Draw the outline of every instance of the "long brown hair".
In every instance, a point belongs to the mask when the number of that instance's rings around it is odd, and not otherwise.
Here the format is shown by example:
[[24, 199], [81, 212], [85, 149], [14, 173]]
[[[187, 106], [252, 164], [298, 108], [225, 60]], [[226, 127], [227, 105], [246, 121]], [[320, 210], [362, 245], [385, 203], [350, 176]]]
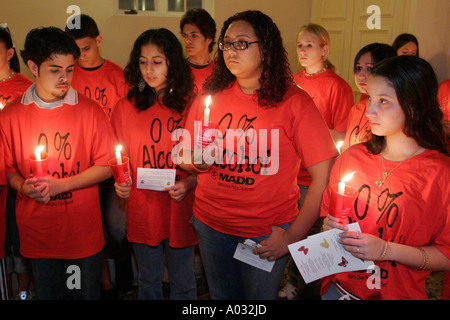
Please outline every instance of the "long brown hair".
[[[436, 150], [446, 155], [450, 155], [447, 148], [445, 129], [442, 110], [437, 99], [438, 85], [437, 79], [433, 69], [429, 63], [423, 59], [415, 56], [407, 56], [405, 55], [386, 59], [375, 65], [375, 66], [370, 76], [379, 76], [387, 79], [396, 92], [397, 98], [405, 116], [405, 126], [403, 130], [406, 136], [414, 138], [419, 145], [427, 149]], [[373, 135], [371, 139], [364, 143], [372, 154], [379, 154], [383, 149], [385, 145], [385, 137]]]

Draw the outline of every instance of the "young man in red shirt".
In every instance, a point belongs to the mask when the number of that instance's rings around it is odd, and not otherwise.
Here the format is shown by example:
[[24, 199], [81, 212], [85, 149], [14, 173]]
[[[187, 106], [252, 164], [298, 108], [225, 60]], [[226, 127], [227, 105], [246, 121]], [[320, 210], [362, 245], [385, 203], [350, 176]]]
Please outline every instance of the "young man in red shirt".
[[[22, 58], [36, 79], [34, 84], [18, 99], [6, 106], [0, 115], [0, 135], [4, 144], [6, 177], [9, 186], [18, 191], [16, 214], [21, 244], [21, 254], [30, 259], [38, 299], [66, 299], [67, 289], [72, 289], [74, 299], [98, 299], [103, 259], [101, 253], [104, 243], [97, 184], [111, 176], [107, 161], [113, 157], [114, 136], [107, 117], [97, 103], [79, 94], [70, 87], [74, 65], [80, 53], [76, 43], [60, 29], [53, 27], [32, 29], [26, 37]], [[44, 146], [44, 151], [48, 156], [48, 171], [44, 177], [38, 178], [30, 174], [30, 157], [38, 146]]]

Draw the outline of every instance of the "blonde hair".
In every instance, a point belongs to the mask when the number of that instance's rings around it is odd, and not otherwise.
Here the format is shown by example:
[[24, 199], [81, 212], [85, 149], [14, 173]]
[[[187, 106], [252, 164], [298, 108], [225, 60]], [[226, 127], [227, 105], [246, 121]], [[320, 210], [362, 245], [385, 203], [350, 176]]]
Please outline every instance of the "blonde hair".
[[327, 44], [328, 49], [325, 53], [324, 58], [323, 56], [324, 61], [324, 65], [333, 70], [335, 69], [335, 66], [331, 63], [329, 59], [330, 49], [330, 37], [326, 29], [318, 24], [310, 23], [311, 24], [304, 25], [301, 27], [298, 33], [299, 34], [304, 31], [308, 31], [309, 32], [318, 38], [320, 42], [320, 46], [323, 47]]

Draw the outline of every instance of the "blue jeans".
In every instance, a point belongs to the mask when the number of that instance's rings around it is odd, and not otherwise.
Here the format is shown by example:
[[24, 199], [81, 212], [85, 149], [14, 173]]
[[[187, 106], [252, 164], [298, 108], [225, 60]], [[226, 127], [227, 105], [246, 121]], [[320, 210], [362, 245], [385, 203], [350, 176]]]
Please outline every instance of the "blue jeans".
[[80, 288], [74, 288], [72, 292], [74, 300], [98, 300], [99, 296], [103, 265], [103, 257], [101, 252], [90, 256], [85, 258], [77, 259], [29, 259], [31, 264], [37, 299], [42, 300], [63, 300], [67, 299], [67, 292], [68, 288], [67, 283], [67, 278], [77, 274], [68, 267], [74, 265], [79, 267], [80, 282]]
[[175, 300], [196, 300], [197, 296], [194, 269], [194, 256], [195, 246], [191, 246], [183, 248], [171, 248], [169, 245], [169, 240], [164, 240], [157, 246], [150, 246], [143, 244], [133, 243], [134, 250], [139, 272], [138, 281], [138, 299], [143, 300], [163, 300], [162, 284], [164, 264], [164, 248], [167, 258], [167, 265], [169, 277], [170, 299]]
[[[289, 255], [284, 256], [276, 261], [271, 272], [267, 272], [235, 259], [233, 257], [235, 251], [238, 243], [242, 243], [248, 238], [229, 235], [216, 231], [198, 220], [194, 218], [194, 226], [196, 230], [199, 242], [199, 246], [209, 288], [211, 300], [275, 300], [280, 286], [280, 281], [284, 271]], [[267, 238], [270, 234], [265, 236], [250, 239], [258, 243]], [[286, 230], [290, 224], [279, 226]]]

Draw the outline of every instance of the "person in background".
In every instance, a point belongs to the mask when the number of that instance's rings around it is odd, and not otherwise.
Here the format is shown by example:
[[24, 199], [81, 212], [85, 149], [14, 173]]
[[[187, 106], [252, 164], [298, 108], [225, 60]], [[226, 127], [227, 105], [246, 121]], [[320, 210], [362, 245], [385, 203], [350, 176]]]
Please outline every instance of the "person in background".
[[450, 106], [449, 102], [450, 94], [450, 79], [445, 79], [447, 80], [442, 81], [438, 89], [438, 100], [441, 107], [444, 113], [444, 118], [448, 121], [450, 121]]
[[181, 34], [184, 40], [185, 49], [188, 56], [187, 61], [188, 61], [194, 78], [194, 82], [197, 88], [197, 92], [200, 92], [206, 79], [211, 73], [214, 67], [214, 63], [210, 56], [214, 48], [216, 32], [216, 25], [214, 20], [206, 10], [199, 8], [189, 10], [185, 13], [180, 22], [180, 26]]
[[[192, 207], [196, 177], [181, 170], [173, 163], [171, 155], [175, 144], [171, 139], [172, 133], [183, 126], [193, 93], [194, 85], [189, 66], [183, 55], [182, 47], [175, 35], [166, 28], [146, 30], [135, 41], [125, 72], [125, 78], [130, 88], [128, 94], [118, 102], [111, 118], [111, 123], [118, 138], [130, 160], [132, 177], [128, 184], [115, 184], [118, 196], [127, 199], [127, 236], [133, 246], [138, 266], [138, 299], [162, 300], [163, 296], [163, 287], [164, 252], [167, 259], [170, 299], [197, 300], [194, 266], [194, 253], [197, 239], [192, 222]], [[145, 176], [140, 174], [140, 170], [153, 169], [163, 173], [169, 171], [176, 175], [175, 184], [160, 190], [148, 190], [140, 185]]]
[[[6, 240], [4, 236], [4, 233], [0, 232], [0, 252], [5, 251], [6, 275], [9, 299], [14, 298], [24, 300], [31, 299], [32, 295], [30, 291], [31, 275], [28, 264], [25, 258], [20, 255], [20, 243], [17, 228], [15, 211], [16, 201], [16, 191], [10, 188], [5, 185], [0, 193], [1, 202], [1, 210], [5, 209], [3, 206], [6, 205]], [[12, 39], [10, 31], [6, 24], [0, 24], [0, 112], [5, 106], [16, 98], [22, 95], [33, 83], [30, 79], [20, 73], [20, 63]], [[17, 284], [18, 292], [16, 297], [13, 297], [13, 273], [17, 274]]]
[[[301, 27], [297, 37], [297, 57], [302, 70], [294, 75], [294, 82], [303, 89], [311, 96], [324, 119], [336, 144], [344, 140], [348, 116], [350, 109], [354, 104], [354, 98], [352, 89], [345, 80], [335, 73], [333, 64], [329, 60], [331, 46], [329, 34], [322, 26], [315, 24], [309, 24]], [[279, 298], [293, 299], [301, 291], [310, 294], [316, 292], [316, 297], [320, 298], [318, 291], [318, 282], [310, 284], [306, 286], [300, 277], [298, 270], [292, 258], [288, 262], [287, 282], [283, 288], [279, 291]], [[298, 205], [301, 206], [311, 182], [311, 178], [305, 168], [301, 167], [298, 177], [298, 185], [300, 189], [301, 196]], [[310, 232], [314, 233], [319, 229], [321, 224], [320, 218]]]
[[7, 277], [5, 261], [5, 248], [6, 226], [6, 187], [7, 183], [4, 162], [3, 149], [3, 145], [0, 138], [0, 301], [10, 299], [9, 289], [7, 283]]
[[[70, 28], [74, 24], [69, 20], [64, 31], [74, 38], [80, 50], [80, 56], [74, 69], [72, 87], [80, 93], [98, 102], [109, 118], [117, 102], [120, 98], [126, 95], [127, 91], [122, 68], [113, 62], [102, 57], [100, 50], [103, 40], [96, 22], [93, 18], [85, 14], [72, 17], [73, 21], [79, 18], [80, 28]], [[105, 232], [104, 265], [102, 285], [101, 298], [106, 300], [125, 299], [132, 295], [132, 283], [134, 278], [132, 264], [132, 256], [131, 247], [126, 237], [126, 224], [125, 201], [117, 197], [114, 188], [114, 179], [111, 178], [99, 184], [99, 193]], [[111, 279], [111, 273], [109, 269], [108, 259], [112, 259], [114, 263], [114, 269], [115, 279]]]
[[[294, 84], [279, 29], [270, 17], [259, 11], [245, 11], [232, 16], [224, 23], [219, 39], [219, 50], [215, 60], [215, 68], [203, 87], [203, 91], [194, 102], [186, 122], [186, 132], [190, 133], [191, 139], [183, 139], [180, 143], [183, 147], [183, 153], [192, 154], [196, 122], [204, 120], [205, 97], [211, 94], [211, 109], [209, 121], [218, 125], [218, 133], [212, 147], [216, 148], [216, 163], [196, 164], [186, 158], [180, 159], [180, 167], [191, 172], [198, 172], [194, 206], [194, 225], [197, 233], [211, 299], [276, 299], [282, 275], [289, 257], [287, 245], [304, 237], [317, 219], [321, 196], [328, 179], [328, 171], [337, 152], [328, 129], [309, 95]], [[268, 272], [232, 258], [240, 245], [248, 239], [262, 246], [254, 250], [262, 259], [274, 261], [272, 270]], [[313, 178], [310, 189], [299, 214], [298, 204], [299, 194], [296, 179], [301, 162]], [[259, 156], [254, 159], [249, 149], [267, 142], [267, 148], [260, 150]], [[232, 135], [238, 146], [223, 135]], [[223, 150], [217, 146], [223, 141]]]
[[[367, 114], [373, 135], [367, 142], [353, 145], [338, 158], [332, 170], [329, 186], [324, 194], [321, 215], [326, 217], [324, 221], [324, 231], [335, 227], [342, 230], [339, 241], [345, 250], [357, 258], [375, 262], [376, 269], [365, 272], [343, 272], [322, 279], [322, 299], [343, 299], [427, 300], [425, 285], [427, 276], [433, 271], [450, 271], [450, 183], [450, 159], [443, 126], [443, 114], [437, 101], [438, 84], [433, 68], [423, 59], [413, 56], [399, 56], [386, 59], [375, 65], [367, 84], [368, 101]], [[357, 191], [356, 201], [345, 220], [339, 220], [329, 214], [331, 186], [353, 171], [353, 178], [345, 184]], [[346, 223], [358, 222], [362, 232], [348, 231]]]
[[406, 33], [404, 33], [397, 36], [397, 37], [394, 41], [392, 45], [392, 46], [397, 53], [397, 55], [413, 55], [419, 57], [419, 44], [417, 39], [414, 35]]
[[[6, 175], [9, 186], [17, 191], [16, 217], [20, 240], [20, 253], [30, 261], [37, 299], [48, 300], [66, 299], [70, 288], [74, 299], [98, 299], [100, 287], [103, 260], [101, 251], [104, 243], [97, 184], [111, 176], [107, 161], [113, 157], [114, 135], [107, 117], [97, 103], [79, 94], [70, 87], [73, 69], [80, 52], [74, 40], [58, 27], [44, 27], [31, 30], [26, 36], [24, 48], [21, 52], [22, 58], [35, 78], [35, 82], [22, 96], [6, 106], [0, 114], [0, 133], [4, 146]], [[42, 157], [48, 165], [48, 174], [38, 178], [35, 171], [31, 174], [31, 155], [38, 154], [37, 146], [43, 147]], [[68, 286], [67, 275], [75, 273], [72, 283]]]
[[[447, 80], [442, 81], [438, 89], [438, 100], [442, 110], [443, 110], [445, 122], [447, 130], [447, 142], [450, 146], [450, 107], [449, 103], [450, 93], [450, 79], [445, 79]], [[444, 272], [443, 288], [442, 293], [442, 300], [450, 300], [450, 272]]]
[[366, 116], [367, 94], [367, 80], [375, 64], [386, 58], [393, 57], [397, 55], [395, 50], [390, 46], [386, 44], [376, 43], [365, 45], [357, 54], [354, 60], [353, 71], [355, 79], [355, 83], [361, 93], [361, 100], [351, 108], [348, 120], [346, 134], [342, 148], [342, 152], [352, 145], [368, 140], [371, 135], [369, 120]]

